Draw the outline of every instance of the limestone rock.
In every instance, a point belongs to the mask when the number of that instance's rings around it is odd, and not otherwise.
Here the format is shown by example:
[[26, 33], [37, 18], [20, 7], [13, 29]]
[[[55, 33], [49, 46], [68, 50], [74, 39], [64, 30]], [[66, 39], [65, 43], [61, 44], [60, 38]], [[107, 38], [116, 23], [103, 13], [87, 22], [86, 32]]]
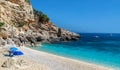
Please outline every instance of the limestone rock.
[[[27, 3], [26, 0], [0, 0], [0, 22], [6, 23], [1, 27], [0, 28], [0, 34], [1, 32], [0, 37], [2, 38], [7, 40], [3, 40], [8, 42], [6, 43], [11, 43], [8, 40], [9, 37], [16, 45], [20, 46], [22, 42], [22, 44], [24, 44], [28, 43], [29, 44], [36, 44], [38, 42], [49, 42], [53, 43], [56, 42], [65, 41], [78, 40], [80, 36], [78, 34], [71, 32], [68, 31], [64, 29], [60, 28], [56, 26], [51, 22], [50, 21], [46, 22], [40, 22], [39, 20], [41, 19], [39, 15], [35, 14], [31, 5], [28, 1]], [[3, 44], [2, 39], [0, 39], [0, 45]]]
[[2, 67], [9, 68], [15, 64], [15, 61], [12, 59], [7, 59], [7, 61], [5, 61], [2, 65]]
[[[15, 23], [29, 22], [30, 20], [34, 20], [33, 9], [32, 11], [32, 6], [25, 2], [25, 0], [18, 0], [20, 1], [16, 0], [18, 1], [12, 0], [0, 0], [0, 21], [6, 23], [10, 24]], [[15, 2], [17, 2], [21, 3], [19, 4]]]

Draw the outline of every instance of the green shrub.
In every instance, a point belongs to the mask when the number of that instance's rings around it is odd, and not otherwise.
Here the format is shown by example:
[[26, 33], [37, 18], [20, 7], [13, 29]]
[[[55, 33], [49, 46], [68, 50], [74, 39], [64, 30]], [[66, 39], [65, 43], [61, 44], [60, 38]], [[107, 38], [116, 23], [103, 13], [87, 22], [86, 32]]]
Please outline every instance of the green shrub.
[[35, 9], [33, 9], [34, 14], [38, 16], [40, 16], [44, 13]]
[[6, 23], [1, 22], [0, 23], [0, 27], [1, 27]]
[[46, 14], [42, 14], [40, 17], [39, 21], [42, 22], [48, 22], [49, 20], [48, 16]]
[[28, 3], [30, 3], [30, 0], [24, 0]]
[[44, 23], [44, 22], [48, 22], [50, 20], [48, 16], [42, 12], [37, 10], [33, 9], [35, 15], [38, 16], [39, 16], [39, 22]]

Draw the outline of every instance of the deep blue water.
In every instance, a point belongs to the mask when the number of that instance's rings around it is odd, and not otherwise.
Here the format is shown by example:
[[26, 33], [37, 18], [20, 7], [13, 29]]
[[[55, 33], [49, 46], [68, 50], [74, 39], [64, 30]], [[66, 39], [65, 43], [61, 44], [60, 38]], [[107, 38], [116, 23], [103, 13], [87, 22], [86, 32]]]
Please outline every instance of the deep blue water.
[[42, 47], [36, 47], [32, 48], [34, 49], [47, 52], [58, 55], [71, 58], [74, 59], [81, 60], [93, 63], [104, 65], [104, 66], [115, 67], [119, 69], [120, 69], [120, 34], [107, 34], [91, 33], [80, 33], [81, 37], [80, 40], [76, 41], [66, 42], [51, 44], [43, 44]]

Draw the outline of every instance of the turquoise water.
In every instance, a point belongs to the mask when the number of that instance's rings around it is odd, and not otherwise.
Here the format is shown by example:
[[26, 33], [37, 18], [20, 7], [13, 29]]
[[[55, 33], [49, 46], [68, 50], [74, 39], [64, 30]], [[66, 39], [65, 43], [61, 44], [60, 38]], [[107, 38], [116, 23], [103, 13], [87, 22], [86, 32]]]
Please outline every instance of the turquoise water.
[[[48, 44], [43, 44], [42, 47], [36, 47], [32, 48], [34, 49], [47, 52], [57, 55], [58, 55], [71, 58], [74, 59], [86, 61], [92, 63], [100, 64], [106, 66], [110, 67], [114, 67], [118, 69], [119, 70], [120, 68], [120, 42], [119, 38], [120, 40], [120, 35], [118, 34], [113, 34], [113, 36], [109, 36], [109, 34], [81, 34], [81, 39], [77, 41], [67, 42], [62, 43]], [[95, 35], [100, 36], [96, 38], [95, 36], [97, 36]]]

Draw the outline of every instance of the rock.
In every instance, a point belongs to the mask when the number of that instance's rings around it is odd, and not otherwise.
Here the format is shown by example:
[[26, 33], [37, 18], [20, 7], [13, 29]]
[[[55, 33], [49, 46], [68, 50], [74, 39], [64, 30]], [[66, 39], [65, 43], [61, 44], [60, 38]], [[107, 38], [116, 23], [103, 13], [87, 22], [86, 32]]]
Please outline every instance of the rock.
[[9, 68], [15, 64], [15, 61], [13, 59], [9, 58], [10, 59], [6, 59], [8, 60], [4, 62], [1, 66], [2, 67]]
[[44, 38], [40, 36], [39, 36], [37, 37], [36, 38], [37, 42], [40, 42], [44, 40]]
[[34, 44], [35, 45], [37, 41], [35, 37], [31, 36], [27, 36], [26, 39], [33, 45]]
[[61, 37], [61, 28], [58, 28], [58, 31], [57, 36], [60, 37]]
[[13, 40], [9, 38], [5, 41], [7, 41], [7, 44], [12, 44], [13, 46], [14, 42], [12, 41]]
[[17, 38], [13, 38], [11, 39], [15, 42], [13, 43], [20, 47], [21, 45], [21, 43], [19, 39]]
[[[15, 44], [19, 46], [22, 44], [22, 45], [26, 45], [26, 43], [30, 45], [34, 44], [34, 45], [39, 42], [44, 42], [51, 43], [65, 41], [78, 40], [80, 36], [77, 34], [66, 30], [58, 27], [53, 24], [53, 23], [49, 21], [47, 22], [43, 22], [45, 23], [38, 21], [41, 20], [41, 16], [37, 14], [35, 14], [31, 5], [29, 5], [31, 4], [25, 1], [27, 0], [0, 0], [0, 22], [6, 23], [2, 26], [1, 31], [3, 33], [0, 33], [0, 37], [1, 37], [5, 39], [4, 41], [7, 41], [8, 45], [11, 41], [7, 40], [7, 38], [8, 38], [12, 39]], [[0, 45], [5, 44], [5, 42], [2, 42], [1, 38], [0, 40]]]
[[16, 67], [21, 70], [22, 69], [27, 68], [25, 67], [29, 67], [29, 63], [26, 61], [22, 59], [16, 60], [17, 59], [8, 58], [1, 66], [1, 67], [8, 68], [13, 68], [14, 67], [15, 68]]
[[2, 47], [6, 45], [7, 43], [4, 39], [0, 38], [0, 46], [2, 46]]
[[60, 38], [55, 38], [51, 37], [47, 40], [51, 43], [53, 43], [60, 42]]
[[27, 41], [26, 37], [22, 36], [19, 37], [20, 42], [25, 44], [28, 40]]
[[20, 1], [16, 0], [17, 1], [13, 0], [0, 0], [0, 7], [1, 11], [0, 9], [1, 14], [0, 14], [2, 18], [0, 20], [1, 22], [4, 21], [4, 23], [11, 23], [9, 22], [16, 23], [21, 23], [26, 22], [24, 23], [29, 22], [29, 20], [34, 20], [33, 10], [31, 5], [25, 2], [25, 0], [18, 0]]
[[0, 37], [4, 38], [2, 39], [7, 39], [8, 38], [8, 34], [0, 32]]
[[16, 66], [20, 66], [18, 67], [23, 68], [27, 66], [28, 67], [29, 66], [28, 62], [22, 59], [19, 59], [18, 61], [17, 59]]

